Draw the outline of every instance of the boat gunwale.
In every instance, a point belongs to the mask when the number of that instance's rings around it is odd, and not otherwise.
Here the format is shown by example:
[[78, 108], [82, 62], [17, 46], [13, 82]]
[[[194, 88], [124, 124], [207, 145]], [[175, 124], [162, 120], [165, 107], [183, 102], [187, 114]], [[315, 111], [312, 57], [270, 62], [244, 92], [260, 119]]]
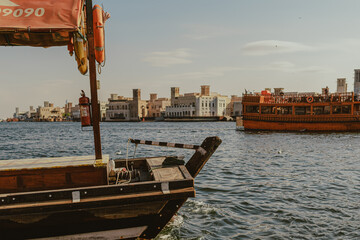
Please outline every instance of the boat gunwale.
[[168, 184], [168, 188], [170, 192], [174, 190], [191, 187], [194, 187], [194, 179], [189, 175], [185, 175], [185, 179], [180, 180], [158, 181], [135, 182], [129, 184], [107, 185], [94, 186], [73, 188], [38, 191], [14, 193], [6, 193], [0, 195], [0, 212], [3, 206], [15, 205], [21, 203], [28, 202], [33, 202], [63, 200], [72, 200], [72, 196], [73, 192], [80, 192], [80, 199], [85, 199], [98, 196], [112, 196], [120, 193], [123, 195], [128, 195], [136, 193], [144, 193], [156, 191], [161, 191], [162, 187], [162, 184]]
[[107, 197], [97, 197], [78, 202], [79, 203], [74, 203], [70, 200], [65, 200], [44, 202], [40, 203], [20, 204], [9, 206], [5, 208], [0, 208], [0, 219], [6, 219], [11, 216], [39, 214], [39, 209], [41, 209], [41, 215], [47, 215], [52, 214], [58, 212], [64, 212], [85, 211], [93, 209], [98, 209], [101, 202], [101, 208], [104, 208], [113, 206], [130, 205], [134, 203], [148, 202], [161, 201], [161, 200], [166, 201], [178, 199], [186, 199], [189, 197], [195, 197], [195, 191], [194, 187], [188, 187], [186, 188], [176, 189], [171, 191], [169, 194], [164, 194], [161, 189], [152, 192], [131, 194], [122, 195]]

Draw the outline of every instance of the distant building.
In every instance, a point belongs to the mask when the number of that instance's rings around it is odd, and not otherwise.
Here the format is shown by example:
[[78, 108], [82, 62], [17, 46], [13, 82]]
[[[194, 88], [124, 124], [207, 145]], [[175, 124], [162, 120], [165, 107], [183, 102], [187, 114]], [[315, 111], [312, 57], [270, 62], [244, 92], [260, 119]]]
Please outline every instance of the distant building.
[[20, 112], [18, 107], [15, 108], [15, 113], [13, 114], [13, 118], [16, 118], [20, 120], [21, 121], [31, 121], [35, 119], [37, 115], [37, 113], [33, 106], [30, 106], [29, 109], [29, 111]]
[[242, 97], [240, 97], [236, 95], [232, 95], [231, 97], [231, 101], [229, 105], [230, 107], [230, 116], [236, 117], [237, 116], [241, 116], [242, 112]]
[[354, 93], [358, 95], [360, 95], [360, 69], [354, 69]]
[[284, 88], [274, 88], [274, 95], [280, 95], [280, 93], [284, 91]]
[[108, 102], [102, 102], [104, 101], [100, 102], [100, 121], [105, 121], [106, 117], [107, 103]]
[[226, 96], [221, 95], [216, 93], [210, 93], [210, 85], [202, 85], [200, 93], [188, 93], [181, 95], [178, 87], [171, 87], [171, 106], [166, 106], [166, 116], [169, 117], [207, 117], [229, 116], [231, 111], [229, 104], [230, 104], [230, 99]]
[[138, 121], [142, 119], [143, 118], [147, 117], [147, 101], [143, 100], [141, 100], [141, 89], [133, 89], [133, 99], [134, 100], [130, 101], [130, 120], [133, 121]]
[[165, 115], [166, 107], [171, 105], [171, 103], [170, 99], [166, 98], [157, 98], [157, 94], [153, 93], [151, 94], [150, 95], [150, 99], [147, 105], [148, 114], [147, 115], [148, 117], [155, 118], [163, 117]]
[[346, 93], [347, 91], [347, 87], [346, 78], [338, 78], [337, 81], [337, 93]]
[[119, 96], [116, 94], [111, 94], [109, 100], [108, 98], [108, 103], [106, 111], [106, 121], [121, 121], [119, 120], [125, 121], [129, 121], [130, 119], [130, 104], [129, 102], [133, 100], [130, 98], [124, 98], [123, 96]]
[[70, 102], [68, 103], [66, 103], [64, 108], [65, 114], [71, 114], [72, 110], [72, 103]]
[[139, 121], [143, 118], [147, 116], [147, 101], [141, 99], [141, 89], [133, 89], [133, 98], [126, 98], [122, 96], [118, 96], [117, 94], [112, 94], [108, 100], [109, 102], [107, 106], [106, 113], [106, 121]]
[[71, 116], [74, 121], [80, 121], [80, 107], [79, 105], [75, 105], [75, 106], [71, 108]]
[[62, 121], [63, 117], [64, 112], [65, 114], [65, 109], [63, 108], [58, 107], [54, 107], [54, 104], [50, 103], [47, 101], [44, 102], [44, 107], [39, 106], [37, 109], [37, 119], [40, 121]]

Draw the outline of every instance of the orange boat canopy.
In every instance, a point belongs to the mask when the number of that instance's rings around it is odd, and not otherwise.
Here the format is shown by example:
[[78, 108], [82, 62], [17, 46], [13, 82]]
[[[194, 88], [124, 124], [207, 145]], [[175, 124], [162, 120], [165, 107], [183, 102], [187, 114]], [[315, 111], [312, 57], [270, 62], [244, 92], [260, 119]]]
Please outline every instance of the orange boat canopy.
[[33, 46], [46, 47], [67, 45], [69, 41], [69, 33], [78, 31], [80, 23], [81, 13], [83, 5], [83, 0], [0, 0], [0, 45], [5, 46]]

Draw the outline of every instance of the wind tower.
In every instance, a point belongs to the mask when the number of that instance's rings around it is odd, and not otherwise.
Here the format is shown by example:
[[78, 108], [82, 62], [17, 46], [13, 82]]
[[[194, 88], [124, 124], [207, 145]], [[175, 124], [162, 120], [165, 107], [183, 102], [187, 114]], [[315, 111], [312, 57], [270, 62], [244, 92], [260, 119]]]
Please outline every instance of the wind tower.
[[347, 91], [347, 87], [346, 78], [338, 78], [337, 81], [337, 93], [346, 93]]

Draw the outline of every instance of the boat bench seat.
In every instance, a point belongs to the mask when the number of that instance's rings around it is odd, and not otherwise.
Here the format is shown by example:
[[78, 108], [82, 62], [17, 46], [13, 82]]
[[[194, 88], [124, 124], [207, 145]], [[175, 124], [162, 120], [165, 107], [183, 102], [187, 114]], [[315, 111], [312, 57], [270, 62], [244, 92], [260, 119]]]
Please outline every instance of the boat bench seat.
[[178, 165], [163, 167], [162, 164], [166, 157], [158, 157], [156, 158], [147, 158], [146, 160], [149, 167], [149, 171], [150, 169], [153, 174], [155, 182], [156, 181], [164, 181], [181, 180], [185, 179], [188, 172], [184, 165]]

